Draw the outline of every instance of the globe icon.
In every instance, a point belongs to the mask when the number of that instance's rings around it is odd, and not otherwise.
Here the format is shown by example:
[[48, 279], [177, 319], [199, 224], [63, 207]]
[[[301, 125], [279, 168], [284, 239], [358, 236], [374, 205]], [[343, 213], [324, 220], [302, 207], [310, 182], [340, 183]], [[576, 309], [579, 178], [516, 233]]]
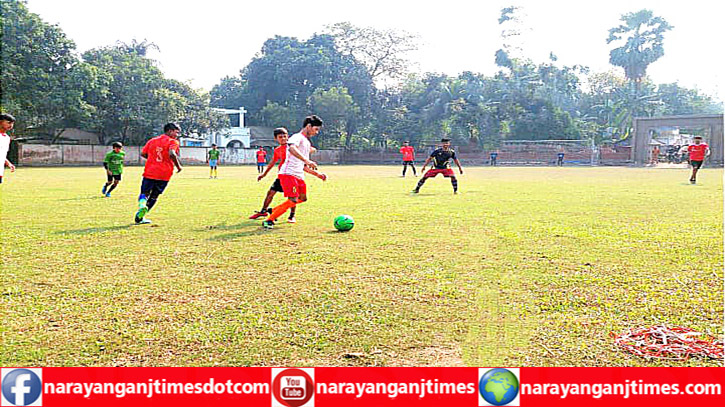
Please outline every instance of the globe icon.
[[509, 370], [502, 368], [497, 368], [487, 371], [481, 378], [479, 384], [479, 392], [485, 401], [492, 405], [500, 406], [505, 405], [513, 401], [519, 393], [519, 382], [515, 375]]

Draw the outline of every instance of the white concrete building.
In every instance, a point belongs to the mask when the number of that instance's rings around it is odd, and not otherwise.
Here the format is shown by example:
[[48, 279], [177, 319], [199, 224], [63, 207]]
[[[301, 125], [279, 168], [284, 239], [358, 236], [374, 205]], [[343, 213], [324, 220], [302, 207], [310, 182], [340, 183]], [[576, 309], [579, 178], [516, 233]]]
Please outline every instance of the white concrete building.
[[226, 114], [229, 117], [230, 127], [217, 132], [206, 135], [206, 139], [204, 145], [206, 147], [216, 144], [219, 148], [250, 148], [251, 144], [251, 133], [249, 128], [245, 126], [245, 113], [247, 113], [243, 106], [238, 109], [231, 109], [213, 108], [214, 111], [222, 114]]

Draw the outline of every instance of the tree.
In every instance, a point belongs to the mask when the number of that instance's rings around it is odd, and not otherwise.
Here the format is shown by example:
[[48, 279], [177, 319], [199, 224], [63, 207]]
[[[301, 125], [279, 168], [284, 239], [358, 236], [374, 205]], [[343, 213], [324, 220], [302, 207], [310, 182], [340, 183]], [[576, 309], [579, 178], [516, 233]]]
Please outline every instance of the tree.
[[24, 3], [13, 0], [2, 0], [1, 5], [0, 25], [2, 25], [2, 47], [0, 68], [2, 72], [0, 107], [3, 111], [12, 112], [18, 120], [15, 131], [22, 133], [29, 131], [56, 138], [65, 127], [74, 126], [90, 118], [94, 112], [94, 107], [84, 100], [86, 93], [97, 86], [98, 75], [94, 69], [80, 62], [74, 53], [75, 45], [63, 32], [59, 27], [45, 23], [38, 15], [29, 12]]
[[212, 106], [221, 108], [236, 109], [243, 106], [244, 102], [243, 103], [245, 88], [244, 83], [240, 77], [233, 77], [227, 76], [222, 78], [219, 84], [215, 85], [210, 92], [210, 102]]
[[211, 111], [209, 95], [195, 90], [182, 82], [166, 79], [153, 60], [146, 57], [146, 49], [153, 44], [134, 42], [130, 45], [121, 43], [111, 46], [89, 50], [82, 55], [85, 61], [97, 69], [104, 78], [104, 86], [89, 94], [87, 100], [97, 108], [93, 130], [97, 131], [104, 141], [119, 140], [126, 144], [141, 144], [149, 137], [159, 132], [165, 122], [178, 121], [186, 133], [204, 133], [226, 126], [226, 118]]
[[662, 103], [661, 108], [657, 112], [658, 115], [680, 115], [703, 114], [719, 114], [723, 112], [723, 107], [721, 103], [717, 103], [709, 96], [701, 94], [698, 90], [685, 88], [676, 83], [658, 85], [656, 91], [658, 98]]
[[262, 125], [270, 127], [284, 127], [290, 131], [295, 131], [298, 126], [302, 123], [305, 113], [294, 108], [270, 101], [262, 108], [259, 114]]
[[[244, 106], [249, 112], [249, 123], [272, 126], [289, 125], [296, 127], [307, 114], [320, 112], [309, 111], [308, 102], [317, 89], [329, 90], [333, 88], [340, 89], [344, 88], [347, 96], [351, 97], [356, 109], [352, 109], [353, 115], [345, 118], [345, 129], [339, 130], [339, 134], [353, 134], [370, 119], [371, 99], [374, 92], [373, 82], [365, 67], [352, 57], [341, 54], [336, 47], [333, 37], [329, 35], [316, 35], [305, 41], [301, 41], [296, 38], [277, 36], [266, 41], [258, 55], [242, 70], [238, 78], [225, 78], [211, 92], [214, 106], [233, 107]], [[326, 142], [333, 143], [332, 139]], [[326, 132], [326, 137], [331, 134]]]
[[663, 18], [654, 16], [652, 11], [644, 9], [637, 12], [625, 14], [619, 19], [625, 23], [609, 30], [608, 44], [617, 41], [625, 41], [622, 45], [610, 51], [610, 64], [624, 68], [627, 79], [634, 82], [639, 90], [639, 84], [645, 76], [648, 66], [664, 55], [663, 34], [673, 28]]
[[325, 130], [320, 136], [320, 144], [328, 147], [336, 144], [344, 135], [345, 141], [345, 146], [349, 148], [351, 144], [352, 134], [346, 133], [347, 123], [359, 110], [348, 93], [346, 88], [341, 88], [333, 87], [327, 90], [320, 88], [316, 89], [309, 99], [309, 104], [312, 110], [325, 120]]
[[370, 27], [357, 27], [348, 22], [340, 22], [326, 27], [328, 33], [335, 39], [335, 43], [339, 51], [344, 55], [350, 55], [365, 66], [370, 77], [379, 82], [401, 79], [407, 73], [410, 62], [405, 59], [405, 54], [418, 49], [416, 36], [405, 32], [390, 30], [381, 30]]
[[[167, 79], [164, 88], [169, 93], [169, 97], [162, 97], [161, 100], [175, 100], [180, 102], [180, 104], [173, 113], [185, 133], [204, 134], [214, 132], [229, 127], [229, 119], [227, 115], [213, 111], [210, 102], [210, 94], [202, 90], [197, 90], [192, 88], [187, 84], [171, 79]], [[164, 109], [168, 111], [173, 111], [170, 109]]]

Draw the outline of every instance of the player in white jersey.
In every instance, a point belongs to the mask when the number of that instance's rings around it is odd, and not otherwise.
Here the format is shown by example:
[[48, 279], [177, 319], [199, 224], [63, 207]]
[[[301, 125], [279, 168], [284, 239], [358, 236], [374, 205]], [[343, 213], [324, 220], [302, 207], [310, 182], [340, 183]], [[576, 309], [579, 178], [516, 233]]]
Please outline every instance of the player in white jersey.
[[5, 166], [8, 166], [11, 172], [15, 171], [15, 167], [7, 158], [10, 145], [10, 136], [6, 133], [14, 127], [15, 119], [12, 115], [5, 113], [1, 113], [0, 116], [0, 182], [2, 184]]
[[275, 220], [289, 209], [307, 200], [307, 192], [304, 177], [305, 171], [325, 181], [327, 177], [322, 173], [317, 172], [317, 164], [309, 159], [310, 152], [312, 147], [309, 139], [318, 134], [323, 123], [321, 119], [315, 115], [304, 118], [303, 127], [300, 131], [289, 138], [287, 144], [287, 155], [286, 160], [279, 171], [278, 176], [285, 196], [288, 200], [277, 206], [263, 223], [264, 228], [273, 229]]

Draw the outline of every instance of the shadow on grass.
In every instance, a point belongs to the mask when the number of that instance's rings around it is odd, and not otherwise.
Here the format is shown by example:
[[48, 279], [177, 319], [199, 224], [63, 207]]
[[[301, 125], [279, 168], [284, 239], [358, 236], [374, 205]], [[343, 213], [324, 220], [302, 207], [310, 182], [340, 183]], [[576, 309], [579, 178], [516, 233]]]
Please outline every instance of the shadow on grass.
[[92, 200], [105, 199], [107, 198], [103, 195], [96, 196], [94, 195], [95, 196], [80, 197], [72, 198], [60, 199], [57, 201], [73, 201], [88, 200]]
[[270, 233], [275, 233], [275, 230], [268, 230], [264, 228], [258, 224], [251, 224], [247, 225], [238, 225], [237, 229], [241, 229], [241, 228], [246, 226], [247, 230], [234, 233], [223, 234], [211, 237], [206, 240], [213, 241], [221, 241], [234, 240], [240, 238], [251, 236], [257, 236], [264, 235]]
[[105, 227], [99, 227], [80, 229], [60, 231], [56, 232], [56, 234], [62, 234], [81, 235], [114, 231], [127, 229], [134, 225], [128, 224], [126, 225], [115, 226]]
[[225, 223], [217, 225], [210, 225], [200, 228], [195, 229], [195, 231], [200, 232], [219, 230], [223, 231], [226, 230], [236, 230], [248, 227], [258, 225], [256, 226], [261, 226], [261, 222], [257, 222], [256, 220], [249, 220], [239, 224], [231, 225]]

